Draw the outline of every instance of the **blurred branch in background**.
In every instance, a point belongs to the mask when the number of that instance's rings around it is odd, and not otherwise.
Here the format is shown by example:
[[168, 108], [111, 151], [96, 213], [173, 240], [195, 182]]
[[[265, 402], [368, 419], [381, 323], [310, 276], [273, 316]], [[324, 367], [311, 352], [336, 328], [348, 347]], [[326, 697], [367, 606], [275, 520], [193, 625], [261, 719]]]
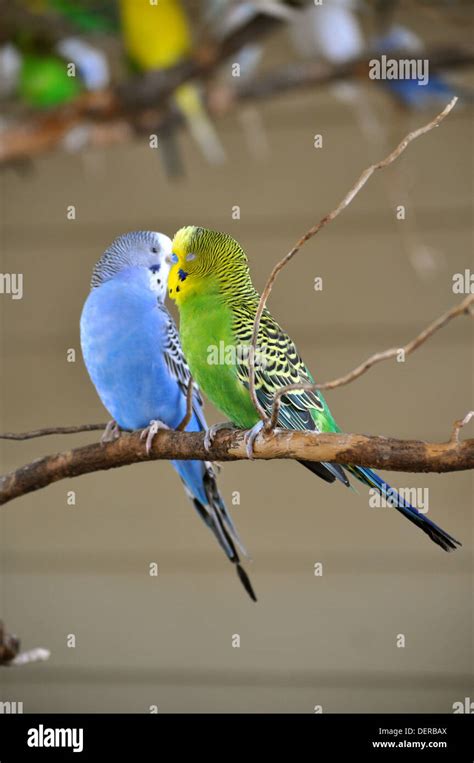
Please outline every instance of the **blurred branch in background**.
[[[5, 164], [35, 157], [55, 149], [76, 149], [88, 147], [104, 147], [132, 140], [137, 135], [145, 135], [179, 127], [185, 124], [179, 114], [168, 111], [166, 104], [171, 94], [182, 84], [190, 79], [210, 73], [224, 60], [222, 50], [215, 49], [201, 62], [183, 64], [168, 72], [136, 79], [122, 86], [118, 91], [112, 89], [80, 95], [73, 103], [40, 115], [32, 115], [0, 133], [0, 162]], [[317, 87], [344, 80], [361, 80], [368, 75], [369, 59], [363, 58], [339, 65], [332, 65], [325, 62], [303, 62], [282, 67], [237, 86], [217, 85], [209, 90], [208, 109], [213, 117], [222, 117], [244, 102], [264, 100], [292, 90]], [[458, 67], [474, 64], [474, 49], [459, 50], [441, 49], [426, 53], [434, 70], [439, 67]]]
[[[34, 113], [0, 134], [0, 162], [10, 162], [32, 157], [59, 146], [73, 129], [82, 125], [83, 130], [69, 141], [69, 146], [104, 145], [130, 137], [133, 133], [167, 129], [181, 122], [177, 115], [169, 112], [168, 101], [180, 86], [192, 80], [208, 77], [220, 64], [239, 51], [250, 41], [255, 42], [263, 38], [279, 25], [285, 17], [278, 9], [280, 3], [249, 3], [255, 8], [245, 21], [220, 41], [207, 40], [182, 61], [166, 68], [146, 71], [140, 75], [130, 77], [113, 88], [83, 93], [72, 102], [43, 114]], [[109, 130], [93, 129], [101, 122], [108, 123]], [[95, 124], [88, 124], [90, 119]]]
[[[41, 14], [34, 2], [0, 2], [4, 24], [0, 39], [5, 44], [0, 59], [0, 79], [4, 54], [6, 69], [20, 71], [20, 95], [30, 106], [6, 121], [0, 131], [0, 162], [6, 165], [27, 160], [56, 149], [74, 151], [90, 146], [99, 148], [132, 140], [137, 135], [159, 134], [162, 152], [175, 130], [186, 124], [193, 133], [193, 120], [180, 105], [183, 85], [207, 83], [206, 101], [209, 117], [216, 118], [238, 109], [240, 103], [257, 102], [290, 91], [324, 86], [342, 81], [383, 87], [406, 108], [416, 105], [416, 95], [424, 98], [431, 86], [417, 88], [417, 80], [407, 81], [409, 95], [403, 89], [403, 82], [372, 82], [369, 76], [370, 62], [386, 49], [394, 62], [414, 55], [427, 64], [431, 80], [447, 100], [449, 86], [440, 82], [440, 72], [474, 65], [474, 47], [457, 39], [447, 45], [423, 48], [423, 44], [412, 31], [393, 24], [393, 30], [378, 41], [362, 35], [355, 8], [329, 1], [319, 8], [308, 0], [252, 2], [215, 2], [214, 14], [184, 3], [190, 14], [186, 39], [173, 60], [160, 67], [159, 39], [173, 39], [173, 30], [161, 27], [156, 8], [157, 29], [148, 29], [154, 17], [148, 2], [142, 27], [157, 47], [156, 61], [132, 45], [136, 35], [127, 25], [129, 0], [109, 4], [90, 0], [79, 13], [68, 0], [44, 0]], [[287, 25], [297, 53], [288, 61], [259, 74], [258, 68], [263, 42]], [[390, 13], [380, 20], [377, 9], [366, 7], [360, 15], [373, 16], [372, 26], [391, 29], [389, 22], [397, 4], [392, 4]], [[111, 76], [105, 51], [111, 44], [123, 63], [119, 75]], [[67, 63], [76, 56], [84, 87], [65, 75]], [[55, 94], [55, 106], [38, 90], [49, 77]], [[51, 52], [57, 58], [59, 50], [65, 82], [52, 81], [62, 75], [54, 70]], [[24, 59], [32, 58], [30, 69], [20, 59], [14, 64], [13, 44]], [[179, 13], [183, 13], [179, 0], [168, 3]], [[198, 41], [191, 46], [191, 31], [197, 31]], [[13, 105], [23, 100], [16, 95]], [[230, 70], [239, 66], [237, 76]], [[26, 82], [27, 74], [36, 82]]]
[[[235, 89], [235, 98], [239, 100], [252, 99], [261, 99], [284, 93], [285, 91], [326, 85], [338, 81], [345, 80], [368, 81], [370, 58], [362, 57], [340, 64], [330, 64], [324, 61], [304, 62], [277, 68]], [[466, 46], [454, 49], [444, 46], [427, 50], [424, 55], [429, 62], [430, 71], [453, 69], [474, 65], [474, 48]], [[402, 51], [395, 51], [390, 57], [398, 61], [406, 58], [406, 53]]]

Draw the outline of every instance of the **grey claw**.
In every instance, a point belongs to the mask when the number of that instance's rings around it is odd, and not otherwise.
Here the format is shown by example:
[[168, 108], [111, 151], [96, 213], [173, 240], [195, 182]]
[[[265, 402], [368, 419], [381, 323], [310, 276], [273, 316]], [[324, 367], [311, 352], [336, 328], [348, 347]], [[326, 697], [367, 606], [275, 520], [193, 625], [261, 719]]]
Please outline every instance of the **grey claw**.
[[105, 429], [100, 439], [101, 444], [105, 444], [117, 440], [121, 435], [119, 427], [115, 420], [110, 420], [107, 424]]
[[204, 442], [204, 447], [206, 451], [209, 451], [213, 443], [215, 437], [218, 431], [225, 429], [235, 429], [234, 425], [230, 422], [224, 422], [212, 425], [205, 431]]
[[247, 456], [250, 460], [254, 460], [254, 444], [257, 438], [264, 426], [264, 422], [260, 420], [260, 421], [251, 428], [245, 435], [244, 440], [246, 447], [246, 452]]
[[212, 445], [217, 429], [216, 425], [212, 425], [212, 426], [208, 428], [205, 432], [204, 441], [204, 447], [206, 451], [209, 451]]
[[151, 450], [154, 438], [159, 431], [165, 429], [169, 429], [168, 425], [160, 420], [152, 420], [146, 428], [141, 432], [140, 439], [142, 440], [146, 438], [145, 446], [147, 455], [149, 455]]

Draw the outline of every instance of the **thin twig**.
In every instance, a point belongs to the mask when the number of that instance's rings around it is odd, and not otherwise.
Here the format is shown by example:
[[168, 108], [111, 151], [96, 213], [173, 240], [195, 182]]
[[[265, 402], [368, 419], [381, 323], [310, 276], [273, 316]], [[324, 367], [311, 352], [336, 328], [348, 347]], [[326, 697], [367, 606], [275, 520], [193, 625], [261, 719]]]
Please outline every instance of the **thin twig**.
[[469, 423], [474, 416], [474, 411], [470, 411], [461, 419], [457, 420], [454, 424], [451, 437], [450, 442], [455, 443], [459, 443], [460, 432], [463, 427]]
[[269, 420], [265, 411], [260, 404], [257, 397], [255, 387], [255, 354], [257, 350], [257, 343], [261, 317], [275, 281], [279, 273], [294, 257], [305, 243], [314, 236], [324, 227], [338, 216], [352, 201], [376, 170], [385, 168], [396, 160], [412, 141], [437, 127], [452, 110], [458, 100], [455, 96], [446, 107], [432, 120], [427, 124], [409, 133], [387, 157], [364, 170], [358, 179], [336, 208], [323, 217], [318, 223], [310, 228], [297, 242], [290, 252], [275, 265], [268, 279], [260, 298], [254, 321], [251, 344], [252, 351], [249, 356], [249, 391], [254, 406], [265, 425], [269, 428]]
[[102, 423], [100, 424], [84, 424], [76, 426], [54, 427], [50, 427], [34, 430], [28, 432], [14, 433], [0, 433], [0, 439], [21, 441], [46, 436], [55, 435], [74, 434], [82, 432], [97, 431], [101, 431], [105, 429], [108, 423]]
[[403, 347], [393, 348], [374, 354], [347, 374], [325, 383], [305, 384], [292, 384], [281, 388], [275, 393], [271, 415], [267, 423], [267, 430], [272, 429], [277, 425], [282, 396], [290, 392], [303, 391], [313, 391], [332, 389], [348, 384], [361, 376], [376, 364], [382, 361], [396, 357], [401, 353], [404, 357], [412, 353], [432, 336], [436, 332], [456, 317], [465, 314], [471, 315], [471, 307], [474, 303], [474, 295], [469, 295], [463, 301], [456, 305], [430, 324], [412, 340]]
[[[0, 439], [22, 441], [46, 436], [57, 435], [73, 434], [92, 431], [101, 431], [105, 430], [110, 422], [98, 424], [84, 424], [75, 426], [53, 427], [48, 427], [31, 431], [18, 433], [0, 433]], [[193, 382], [191, 378], [187, 388], [186, 403], [186, 412], [183, 419], [176, 429], [178, 431], [184, 430], [187, 426], [191, 418], [193, 410]], [[120, 432], [131, 432], [132, 430], [121, 428]]]
[[184, 418], [176, 428], [177, 431], [184, 431], [189, 423], [191, 419], [193, 412], [193, 406], [194, 384], [192, 377], [190, 377], [187, 388], [186, 397], [186, 412]]

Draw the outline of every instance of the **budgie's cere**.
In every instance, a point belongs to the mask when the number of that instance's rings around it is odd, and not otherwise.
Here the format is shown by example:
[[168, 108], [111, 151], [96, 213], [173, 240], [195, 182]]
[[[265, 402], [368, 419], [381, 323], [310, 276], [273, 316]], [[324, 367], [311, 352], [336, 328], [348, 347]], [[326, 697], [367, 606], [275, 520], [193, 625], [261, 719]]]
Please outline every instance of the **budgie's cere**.
[[[169, 293], [180, 309], [180, 334], [183, 348], [194, 378], [211, 401], [237, 426], [247, 429], [259, 424], [259, 418], [250, 399], [248, 359], [238, 348], [250, 345], [254, 320], [259, 298], [252, 284], [246, 256], [239, 244], [228, 235], [190, 225], [177, 231], [172, 244], [174, 264], [169, 275]], [[266, 308], [260, 323], [257, 348], [268, 362], [256, 364], [255, 387], [260, 404], [269, 416], [276, 390], [288, 384], [296, 383], [311, 384], [314, 380], [291, 339], [274, 320]], [[456, 549], [457, 541], [409, 504], [375, 473], [369, 469], [351, 465], [342, 466], [326, 463], [302, 462], [305, 466], [328, 482], [339, 481], [349, 486], [345, 470], [370, 487], [376, 489], [398, 510], [445, 550]], [[340, 432], [321, 392], [291, 392], [282, 398], [278, 424], [281, 428], [331, 432]], [[211, 349], [221, 346], [235, 348], [235, 362], [228, 362], [232, 354], [226, 353], [226, 362], [217, 364], [209, 361]]]
[[[191, 375], [184, 358], [175, 325], [164, 305], [170, 261], [171, 243], [168, 237], [160, 233], [138, 231], [117, 238], [97, 263], [93, 271], [90, 293], [85, 303], [81, 319], [81, 342], [85, 363], [102, 402], [119, 426], [125, 429], [142, 429], [153, 420], [175, 429], [184, 418], [186, 411], [186, 395]], [[172, 462], [200, 516], [215, 535], [228, 557], [235, 565], [239, 577], [250, 596], [256, 599], [249, 580], [240, 564], [236, 546], [242, 547], [235, 528], [219, 493], [211, 463], [190, 460]], [[187, 431], [201, 431], [206, 428], [200, 395], [195, 391], [192, 416]]]

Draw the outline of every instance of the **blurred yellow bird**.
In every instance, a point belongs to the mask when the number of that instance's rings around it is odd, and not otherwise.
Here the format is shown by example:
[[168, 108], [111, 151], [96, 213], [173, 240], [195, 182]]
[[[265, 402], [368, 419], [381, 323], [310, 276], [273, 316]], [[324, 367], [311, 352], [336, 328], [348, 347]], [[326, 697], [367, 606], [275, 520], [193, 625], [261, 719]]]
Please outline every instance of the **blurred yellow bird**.
[[[121, 11], [123, 38], [126, 50], [132, 62], [143, 71], [165, 70], [178, 64], [190, 55], [192, 48], [192, 38], [190, 26], [180, 0], [121, 0]], [[184, 84], [175, 91], [174, 100], [185, 118], [192, 134], [206, 157], [211, 163], [220, 163], [225, 157], [222, 146], [205, 110], [199, 92], [193, 84]]]

